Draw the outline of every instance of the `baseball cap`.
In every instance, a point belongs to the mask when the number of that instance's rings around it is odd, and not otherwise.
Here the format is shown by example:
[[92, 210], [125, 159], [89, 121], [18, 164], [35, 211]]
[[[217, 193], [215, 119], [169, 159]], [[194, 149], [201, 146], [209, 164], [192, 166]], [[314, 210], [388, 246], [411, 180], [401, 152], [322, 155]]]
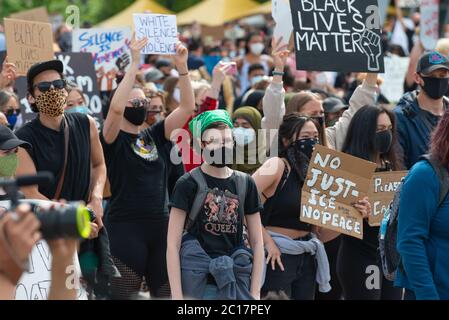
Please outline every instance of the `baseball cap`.
[[325, 113], [334, 113], [347, 108], [347, 105], [344, 104], [341, 99], [334, 97], [328, 97], [330, 98], [326, 98], [323, 102], [323, 106]]
[[41, 73], [48, 70], [54, 70], [59, 73], [63, 74], [63, 63], [59, 60], [49, 60], [51, 61], [39, 62], [31, 66], [27, 73], [27, 79], [28, 91], [30, 92], [32, 91], [33, 81], [36, 76]]
[[22, 140], [18, 139], [16, 135], [7, 127], [2, 125], [0, 125], [0, 150], [9, 150], [13, 149], [17, 147], [22, 147], [28, 149], [32, 148], [30, 144]]
[[440, 69], [444, 69], [449, 71], [449, 60], [441, 54], [439, 52], [433, 51], [435, 52], [430, 52], [423, 54], [420, 58], [418, 62], [417, 69], [417, 73], [420, 73], [426, 75], [431, 73], [436, 70]]

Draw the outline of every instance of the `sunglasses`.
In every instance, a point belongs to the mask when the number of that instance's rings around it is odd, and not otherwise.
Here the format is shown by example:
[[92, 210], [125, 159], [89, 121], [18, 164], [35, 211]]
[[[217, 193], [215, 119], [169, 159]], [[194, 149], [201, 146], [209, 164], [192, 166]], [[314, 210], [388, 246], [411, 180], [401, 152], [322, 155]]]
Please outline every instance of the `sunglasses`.
[[132, 107], [136, 108], [141, 107], [143, 107], [148, 110], [150, 102], [150, 99], [133, 99], [128, 101], [130, 102]]
[[41, 92], [45, 92], [49, 90], [50, 90], [51, 87], [54, 87], [56, 89], [61, 89], [66, 88], [67, 83], [66, 80], [62, 79], [60, 79], [50, 82], [41, 82], [33, 86], [33, 88], [36, 88], [37, 87]]
[[12, 107], [10, 107], [4, 114], [7, 116], [19, 115], [21, 111], [20, 109], [15, 109]]

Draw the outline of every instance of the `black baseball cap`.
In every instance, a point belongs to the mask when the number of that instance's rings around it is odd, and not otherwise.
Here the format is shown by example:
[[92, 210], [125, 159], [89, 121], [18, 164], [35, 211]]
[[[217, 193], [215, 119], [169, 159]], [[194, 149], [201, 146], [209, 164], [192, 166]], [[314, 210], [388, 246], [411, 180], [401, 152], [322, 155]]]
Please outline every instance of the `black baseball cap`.
[[341, 110], [348, 108], [348, 106], [344, 104], [342, 100], [338, 98], [334, 97], [328, 97], [330, 98], [326, 98], [323, 102], [323, 106], [325, 113], [335, 113]]
[[36, 76], [41, 73], [48, 70], [53, 70], [61, 74], [63, 73], [63, 63], [59, 60], [54, 59], [56, 60], [52, 60], [43, 62], [39, 62], [31, 66], [27, 73], [27, 80], [28, 90], [31, 94], [33, 87], [33, 81]]
[[22, 147], [28, 149], [32, 148], [30, 144], [22, 140], [18, 139], [16, 135], [8, 127], [1, 125], [0, 126], [0, 150], [9, 150], [13, 149], [17, 147]]
[[422, 55], [419, 60], [418, 62], [417, 69], [417, 73], [421, 73], [422, 74], [427, 75], [436, 70], [440, 69], [444, 69], [449, 71], [449, 60], [441, 54], [439, 52], [433, 51], [435, 52], [428, 52]]

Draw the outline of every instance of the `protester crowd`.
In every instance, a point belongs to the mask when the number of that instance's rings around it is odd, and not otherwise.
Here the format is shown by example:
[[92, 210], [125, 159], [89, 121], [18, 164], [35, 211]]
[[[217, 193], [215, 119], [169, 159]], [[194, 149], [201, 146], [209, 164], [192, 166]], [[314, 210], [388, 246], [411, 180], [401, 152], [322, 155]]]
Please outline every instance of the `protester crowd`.
[[[263, 299], [275, 295], [294, 300], [354, 300], [449, 299], [449, 194], [441, 194], [448, 182], [422, 156], [428, 153], [448, 178], [449, 164], [449, 26], [433, 51], [425, 51], [419, 39], [419, 12], [407, 17], [398, 8], [395, 16], [388, 17], [384, 26], [382, 44], [386, 56], [411, 57], [404, 83], [404, 95], [400, 101], [388, 101], [380, 88], [383, 75], [375, 74], [298, 71], [293, 48], [274, 37], [272, 20], [260, 28], [238, 22], [224, 25], [224, 39], [219, 41], [201, 35], [201, 26], [195, 23], [180, 34], [175, 56], [141, 55], [147, 40], [133, 38], [130, 44], [131, 59], [126, 73], [117, 75], [117, 89], [103, 93], [103, 123], [98, 130], [81, 89], [65, 80], [62, 61], [54, 60], [35, 64], [26, 72], [27, 98], [37, 118], [24, 124], [15, 82], [18, 76], [16, 66], [5, 58], [0, 76], [0, 178], [9, 178], [48, 170], [56, 177], [51, 185], [22, 187], [24, 199], [83, 201], [95, 214], [89, 239], [79, 241], [63, 239], [48, 241], [53, 259], [50, 299], [76, 299], [75, 290], [65, 288], [64, 268], [73, 263], [73, 256], [78, 253], [85, 288], [93, 299], [139, 299], [143, 290], [148, 290], [151, 298], [196, 299]], [[352, 205], [364, 219], [364, 237], [359, 239], [300, 221], [301, 193], [314, 147], [318, 144], [375, 163], [377, 172], [410, 170], [401, 189], [397, 247], [402, 259], [395, 283], [384, 278], [379, 253], [379, 228], [367, 224], [373, 209], [367, 196]], [[13, 298], [16, 286], [33, 246], [42, 238], [38, 221], [27, 206], [20, 206], [16, 213], [6, 212], [0, 220], [0, 298]], [[55, 47], [62, 51], [71, 52], [70, 27], [62, 25], [55, 34]], [[369, 266], [378, 266], [380, 284], [374, 288], [366, 286]], [[9, 198], [0, 188], [0, 201]], [[89, 255], [96, 257], [93, 267]]]

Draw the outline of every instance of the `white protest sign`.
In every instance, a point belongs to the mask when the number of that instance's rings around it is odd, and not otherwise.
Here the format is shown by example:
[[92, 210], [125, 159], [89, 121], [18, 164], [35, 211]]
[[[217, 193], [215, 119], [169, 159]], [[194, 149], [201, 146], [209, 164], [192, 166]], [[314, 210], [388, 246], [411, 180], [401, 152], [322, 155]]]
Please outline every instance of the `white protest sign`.
[[385, 73], [381, 75], [384, 80], [380, 88], [383, 95], [391, 102], [398, 102], [402, 97], [404, 93], [404, 82], [409, 65], [410, 59], [409, 57], [400, 57], [396, 55], [384, 57], [385, 69]]
[[[35, 245], [29, 258], [30, 267], [29, 272], [25, 272], [17, 283], [15, 300], [47, 300], [51, 284], [51, 262], [52, 258], [50, 253], [50, 249], [45, 241], [41, 240]], [[78, 293], [78, 300], [87, 300], [87, 296], [86, 291], [82, 288], [79, 280], [81, 275], [81, 271], [77, 255], [75, 253], [74, 260], [74, 265], [67, 268], [66, 273], [67, 274], [66, 285], [70, 288], [76, 288]]]
[[175, 46], [178, 40], [177, 24], [175, 15], [151, 14], [134, 14], [133, 16], [136, 35], [136, 39], [148, 38], [148, 42], [141, 52], [144, 54], [160, 54], [164, 55], [171, 54], [175, 54], [176, 52]]
[[99, 90], [102, 91], [110, 91], [116, 88], [115, 80], [117, 72], [122, 71], [127, 71], [131, 62], [131, 53], [129, 47], [131, 40], [131, 29], [128, 27], [121, 27], [119, 28], [105, 28], [77, 29], [73, 30], [72, 39], [73, 52], [87, 52], [92, 54], [96, 72]]
[[421, 0], [398, 0], [398, 6], [401, 8], [418, 8], [420, 5]]
[[422, 0], [420, 10], [421, 15], [420, 28], [420, 40], [423, 46], [427, 50], [434, 50], [436, 46], [437, 42], [439, 38], [439, 0]]
[[276, 24], [273, 35], [274, 38], [277, 39], [283, 38], [282, 43], [284, 44], [288, 44], [293, 30], [292, 16], [291, 13], [290, 4], [288, 0], [272, 0], [272, 16]]

